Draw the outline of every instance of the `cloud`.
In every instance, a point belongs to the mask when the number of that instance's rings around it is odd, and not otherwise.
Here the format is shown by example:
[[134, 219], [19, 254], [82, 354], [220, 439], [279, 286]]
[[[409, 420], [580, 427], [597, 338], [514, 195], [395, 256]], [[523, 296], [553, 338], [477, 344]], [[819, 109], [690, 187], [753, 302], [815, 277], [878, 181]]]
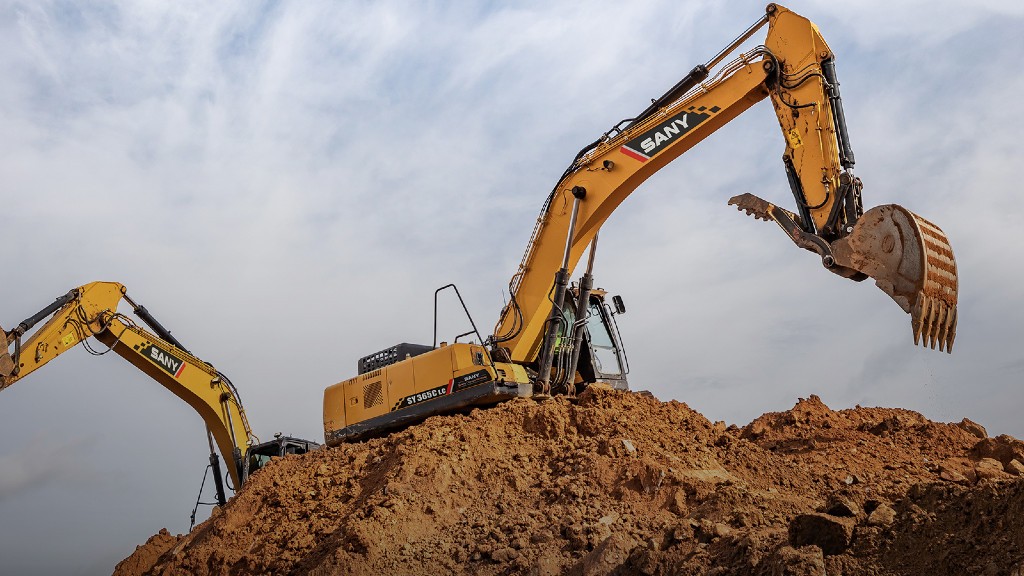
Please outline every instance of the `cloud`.
[[969, 33], [1003, 19], [1024, 19], [1024, 8], [1019, 3], [1005, 0], [984, 0], [967, 5], [949, 0], [934, 1], [924, 0], [909, 0], [896, 3], [874, 0], [859, 2], [856, 11], [844, 6], [823, 0], [813, 0], [800, 10], [822, 25], [824, 20], [832, 20], [824, 31], [828, 38], [853, 39], [859, 47], [866, 48], [885, 45], [893, 49], [927, 48], [946, 42], [961, 34]]
[[[457, 6], [415, 3], [133, 3], [10, 2], [0, 7], [0, 174], [8, 288], [0, 305], [0, 324], [12, 325], [74, 286], [93, 280], [121, 280], [176, 336], [238, 384], [257, 435], [278, 431], [318, 438], [323, 387], [354, 375], [356, 359], [397, 342], [430, 342], [435, 287], [456, 281], [481, 331], [489, 330], [544, 198], [577, 150], [623, 118], [632, 116], [761, 15], [764, 3], [634, 4], [618, 2]], [[800, 10], [817, 22], [839, 58], [844, 101], [868, 205], [898, 202], [940, 224], [950, 236], [960, 262], [962, 289], [960, 336], [953, 357], [911, 348], [908, 317], [868, 282], [858, 285], [825, 273], [815, 256], [795, 248], [776, 227], [752, 220], [724, 204], [730, 196], [749, 191], [789, 207], [792, 202], [779, 159], [783, 145], [771, 107], [760, 103], [646, 182], [619, 208], [602, 230], [596, 272], [598, 285], [625, 296], [630, 312], [619, 319], [637, 388], [686, 401], [713, 419], [740, 423], [816, 392], [834, 407], [868, 404], [898, 405], [957, 420], [966, 415], [997, 432], [1024, 434], [1011, 407], [1020, 405], [1021, 272], [1011, 264], [1022, 210], [1015, 196], [1022, 118], [1007, 107], [1024, 88], [1014, 71], [1023, 36], [1019, 2], [949, 5], [815, 2]], [[189, 506], [207, 453], [202, 421], [161, 389], [144, 395], [154, 384], [112, 355], [105, 359], [63, 357], [0, 398], [0, 418], [24, 444], [40, 424], [24, 407], [93, 399], [88, 411], [68, 411], [68, 424], [103, 435], [123, 488], [115, 505], [145, 510], [158, 525], [120, 543], [126, 551], [167, 522], [187, 523], [176, 489]], [[28, 499], [33, 482], [65, 473], [40, 471], [34, 448], [6, 457], [5, 487]], [[464, 330], [461, 309], [441, 303], [442, 340]], [[42, 462], [79, 466], [59, 446], [41, 447]], [[3, 515], [4, 526], [38, 525], [42, 516]], [[0, 558], [41, 552], [2, 549]], [[117, 454], [133, 453], [133, 466], [123, 466]]]
[[72, 441], [55, 441], [38, 438], [27, 443], [17, 453], [0, 455], [0, 502], [21, 497], [31, 497], [31, 493], [48, 483], [76, 474], [84, 464], [75, 457], [78, 448], [84, 444], [82, 440]]

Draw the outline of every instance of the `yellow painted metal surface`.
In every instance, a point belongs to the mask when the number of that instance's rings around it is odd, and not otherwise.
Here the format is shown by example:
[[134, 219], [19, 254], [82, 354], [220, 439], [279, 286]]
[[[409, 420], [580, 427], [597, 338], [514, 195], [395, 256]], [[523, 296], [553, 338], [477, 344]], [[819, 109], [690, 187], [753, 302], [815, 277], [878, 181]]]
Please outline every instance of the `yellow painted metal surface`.
[[169, 390], [197, 411], [212, 434], [235, 486], [242, 485], [235, 464], [234, 453], [236, 446], [242, 456], [255, 439], [252, 435], [243, 409], [231, 389], [219, 376], [212, 366], [139, 327], [131, 319], [116, 312], [126, 287], [113, 282], [95, 282], [80, 287], [76, 298], [60, 309], [21, 346], [18, 375], [0, 381], [0, 389], [25, 378], [61, 354], [90, 337], [95, 338]]
[[[817, 27], [807, 19], [775, 4], [768, 6], [768, 31], [763, 48], [739, 56], [697, 87], [641, 121], [611, 135], [581, 157], [557, 185], [537, 224], [521, 263], [509, 284], [512, 297], [501, 313], [493, 334], [513, 362], [529, 364], [537, 360], [551, 303], [549, 299], [556, 272], [561, 266], [574, 204], [572, 190], [579, 186], [586, 190], [571, 237], [568, 268], [571, 273], [594, 236], [610, 215], [642, 182], [762, 99], [770, 98], [780, 125], [785, 157], [790, 159], [803, 193], [806, 212], [820, 237], [837, 200], [841, 173], [840, 146], [823, 71], [823, 62], [835, 58]], [[928, 332], [955, 333], [955, 296], [946, 296], [937, 320], [928, 320], [931, 298], [918, 289], [917, 303], [904, 308], [912, 311], [915, 334]], [[934, 233], [939, 253], [949, 252], [949, 258], [922, 273], [924, 277], [939, 277], [940, 267], [952, 270], [952, 251], [942, 232]], [[839, 209], [835, 228], [824, 233], [823, 246], [850, 230], [848, 215]], [[888, 294], [894, 271], [876, 276], [860, 268], [839, 274], [852, 278], [854, 271], [871, 275]], [[862, 252], [862, 258], [874, 261], [886, 258], [882, 252]], [[919, 250], [926, 250], [925, 240], [919, 235], [910, 241]]]
[[[396, 413], [415, 405], [449, 396], [454, 392], [453, 383], [461, 377], [469, 377], [482, 371], [486, 373], [486, 380], [481, 376], [481, 382], [497, 380], [507, 382], [529, 383], [529, 378], [523, 366], [506, 363], [492, 363], [484, 347], [475, 344], [457, 343], [445, 346], [333, 385], [325, 389], [323, 406], [325, 437], [330, 444], [333, 432], [385, 414]], [[375, 402], [372, 395], [375, 383], [380, 383], [386, 392], [386, 402]]]
[[[517, 335], [504, 343], [513, 361], [527, 363], [535, 360], [540, 347], [543, 328], [550, 306], [548, 295], [552, 288], [555, 271], [560, 267], [571, 215], [573, 187], [582, 186], [588, 191], [581, 203], [577, 224], [572, 236], [569, 270], [573, 269], [598, 230], [617, 207], [645, 180], [752, 106], [770, 95], [764, 55], [756, 55], [741, 60], [725, 75], [705, 81], [702, 88], [601, 144], [585, 158], [585, 162], [558, 185], [551, 203], [538, 222], [538, 228], [513, 281], [515, 298], [522, 311], [522, 322]], [[785, 34], [786, 53], [814, 54], [816, 38], [809, 22], [803, 19], [805, 30], [798, 30], [800, 22], [781, 15], [790, 13], [781, 7], [769, 21], [768, 38]], [[657, 132], [652, 143], [661, 147], [648, 158], [639, 158], [626, 144], [661, 125], [670, 138], [662, 145]], [[512, 306], [506, 306], [495, 330], [496, 337], [514, 332], [519, 321]], [[828, 138], [830, 133], [805, 134], [798, 130], [805, 143], [821, 137]], [[687, 130], [676, 138], [673, 131], [681, 128]], [[828, 104], [822, 93], [818, 101]], [[775, 26], [781, 20], [783, 24], [780, 29]], [[791, 126], [783, 129], [784, 137]], [[806, 143], [801, 149], [810, 148]]]

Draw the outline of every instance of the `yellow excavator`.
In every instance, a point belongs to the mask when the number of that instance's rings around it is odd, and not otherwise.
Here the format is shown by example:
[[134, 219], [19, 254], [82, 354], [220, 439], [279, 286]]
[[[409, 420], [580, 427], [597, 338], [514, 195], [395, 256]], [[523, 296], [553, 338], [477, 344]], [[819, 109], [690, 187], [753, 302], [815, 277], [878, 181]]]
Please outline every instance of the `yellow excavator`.
[[[642, 182], [759, 101], [768, 98], [774, 107], [785, 145], [783, 163], [796, 207], [792, 212], [747, 192], [728, 201], [755, 218], [775, 222], [797, 246], [815, 253], [828, 271], [857, 282], [869, 277], [910, 316], [914, 342], [951, 352], [956, 332], [958, 283], [955, 260], [948, 239], [937, 225], [893, 203], [863, 211], [861, 180], [853, 174], [854, 156], [843, 111], [833, 54], [814, 23], [781, 6], [769, 3], [765, 15], [705, 64], [699, 65], [637, 116], [620, 122], [577, 154], [545, 201], [522, 260], [509, 285], [509, 302], [501, 311], [494, 332], [483, 340], [471, 317], [472, 330], [450, 344], [437, 342], [437, 292], [435, 296], [435, 333], [433, 345], [400, 344], [359, 359], [357, 376], [326, 388], [324, 395], [325, 441], [330, 445], [377, 435], [427, 417], [522, 396], [570, 395], [595, 382], [627, 389], [625, 356], [614, 320], [625, 308], [618, 296], [607, 304], [604, 291], [594, 290], [592, 272], [600, 226]], [[769, 26], [764, 43], [718, 66], [765, 25]], [[589, 246], [588, 263], [578, 282], [570, 285], [570, 274]], [[457, 342], [465, 336], [475, 336], [475, 342]]]
[[[621, 121], [577, 154], [546, 198], [520, 265], [509, 283], [509, 301], [501, 311], [493, 332], [485, 340], [462, 302], [472, 330], [440, 345], [437, 336], [437, 299], [448, 288], [462, 301], [454, 284], [436, 290], [434, 342], [430, 345], [398, 344], [358, 360], [358, 375], [324, 390], [324, 431], [328, 445], [379, 435], [428, 417], [513, 398], [573, 394], [596, 382], [627, 390], [628, 364], [614, 318], [626, 310], [622, 300], [594, 287], [592, 273], [600, 228], [619, 204], [649, 177], [760, 100], [772, 101], [785, 144], [782, 163], [796, 204], [793, 212], [747, 192], [728, 201], [756, 218], [775, 222], [796, 246], [815, 253], [827, 270], [856, 282], [870, 278], [910, 316], [914, 342], [951, 352], [956, 333], [958, 281], [955, 260], [948, 239], [938, 226], [894, 203], [863, 211], [861, 180], [853, 174], [854, 158], [842, 106], [833, 54], [814, 23], [776, 4], [769, 4], [763, 16], [708, 62], [698, 66], [637, 116]], [[270, 456], [313, 449], [316, 444], [291, 438], [260, 444], [250, 430], [236, 390], [225, 376], [189, 352], [117, 283], [99, 282], [77, 288], [5, 334], [7, 347], [0, 351], [0, 389], [7, 387], [75, 345], [94, 337], [193, 406], [208, 426], [212, 465], [216, 462], [215, 442], [237, 487]], [[719, 66], [766, 24], [769, 28], [764, 43]], [[116, 310], [123, 298], [155, 334], [148, 332]], [[570, 274], [589, 247], [586, 268], [577, 282], [570, 285]], [[55, 315], [24, 343], [22, 337], [49, 314]], [[219, 501], [224, 502], [224, 487], [218, 486]]]
[[[128, 296], [125, 286], [114, 282], [95, 282], [71, 290], [8, 332], [1, 329], [6, 343], [0, 351], [0, 391], [33, 373], [51, 360], [81, 343], [93, 354], [103, 354], [112, 350], [183, 400], [199, 413], [206, 425], [210, 451], [210, 461], [219, 505], [226, 503], [226, 493], [215, 443], [226, 463], [233, 490], [239, 487], [253, 473], [274, 457], [303, 453], [320, 447], [315, 442], [279, 435], [273, 440], [261, 443], [251, 431], [237, 389], [225, 375], [187, 350], [145, 307], [137, 304]], [[127, 302], [135, 313], [153, 332], [140, 327], [129, 317], [116, 311], [121, 300]], [[52, 315], [49, 320], [23, 342], [23, 338], [41, 321]], [[94, 338], [105, 347], [97, 349], [89, 338]]]

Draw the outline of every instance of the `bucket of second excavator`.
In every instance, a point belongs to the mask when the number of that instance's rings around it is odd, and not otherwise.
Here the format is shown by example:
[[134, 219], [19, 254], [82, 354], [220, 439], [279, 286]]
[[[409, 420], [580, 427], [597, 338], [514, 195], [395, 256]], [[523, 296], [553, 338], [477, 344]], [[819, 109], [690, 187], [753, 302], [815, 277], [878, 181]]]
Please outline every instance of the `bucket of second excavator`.
[[8, 351], [8, 342], [6, 336], [7, 333], [0, 326], [0, 340], [5, 344], [0, 351], [0, 389], [4, 388], [8, 378], [13, 375], [15, 368], [15, 364]]
[[832, 243], [831, 247], [836, 264], [862, 272], [875, 280], [875, 284], [910, 314], [915, 343], [950, 352], [956, 335], [958, 282], [955, 259], [947, 237], [938, 226], [898, 205], [882, 205], [871, 209], [859, 218], [849, 235]]

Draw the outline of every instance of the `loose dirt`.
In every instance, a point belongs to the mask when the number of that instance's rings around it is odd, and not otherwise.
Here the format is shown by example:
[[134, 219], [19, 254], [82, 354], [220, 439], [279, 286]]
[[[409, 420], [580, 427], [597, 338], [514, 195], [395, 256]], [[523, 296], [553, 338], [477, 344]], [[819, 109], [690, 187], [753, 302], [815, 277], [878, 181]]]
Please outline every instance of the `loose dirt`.
[[228, 504], [188, 535], [174, 537], [162, 530], [116, 567], [115, 575], [234, 574], [360, 575], [365, 574], [575, 574], [836, 575], [941, 574], [1024, 575], [1024, 443], [1007, 435], [989, 439], [983, 427], [968, 420], [953, 424], [936, 423], [906, 409], [860, 408], [832, 411], [813, 395], [786, 412], [765, 414], [742, 428], [711, 422], [682, 403], [661, 401], [637, 394], [591, 389], [577, 399], [520, 400], [463, 415], [437, 417], [388, 437], [278, 460], [254, 475]]

